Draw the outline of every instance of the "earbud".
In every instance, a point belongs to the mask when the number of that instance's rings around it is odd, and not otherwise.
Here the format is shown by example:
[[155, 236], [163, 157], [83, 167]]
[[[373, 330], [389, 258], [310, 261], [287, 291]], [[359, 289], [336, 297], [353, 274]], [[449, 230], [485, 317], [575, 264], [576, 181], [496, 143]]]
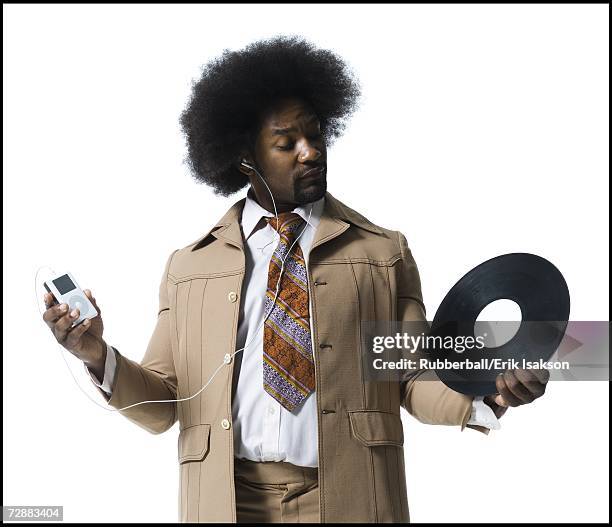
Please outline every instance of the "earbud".
[[246, 166], [244, 167], [248, 168], [252, 170], [255, 170], [255, 168], [246, 162], [247, 161], [243, 159], [242, 161], [241, 159], [241, 165]]

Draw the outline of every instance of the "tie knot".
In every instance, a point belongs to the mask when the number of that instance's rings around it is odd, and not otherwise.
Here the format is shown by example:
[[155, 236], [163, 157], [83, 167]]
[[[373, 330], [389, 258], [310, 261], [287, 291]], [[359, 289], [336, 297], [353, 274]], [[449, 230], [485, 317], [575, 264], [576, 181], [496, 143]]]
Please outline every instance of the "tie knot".
[[280, 234], [283, 234], [289, 237], [304, 223], [304, 219], [296, 213], [289, 212], [278, 213], [278, 223], [276, 217], [266, 217], [267, 223]]

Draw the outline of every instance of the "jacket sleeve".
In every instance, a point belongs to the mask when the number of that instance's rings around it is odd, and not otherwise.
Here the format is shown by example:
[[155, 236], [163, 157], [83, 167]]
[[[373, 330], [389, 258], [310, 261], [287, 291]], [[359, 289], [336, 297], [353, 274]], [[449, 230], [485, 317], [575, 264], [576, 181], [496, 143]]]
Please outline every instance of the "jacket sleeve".
[[[159, 290], [159, 306], [157, 324], [151, 337], [143, 359], [140, 364], [120, 354], [116, 347], [116, 372], [110, 396], [99, 387], [96, 387], [111, 407], [118, 409], [143, 401], [170, 400], [176, 399], [177, 387], [177, 380], [172, 353], [169, 329], [170, 311], [167, 286], [168, 272], [174, 252], [167, 259]], [[140, 404], [119, 412], [126, 418], [153, 434], [159, 434], [171, 428], [177, 419], [177, 402], [172, 402]]]
[[[471, 415], [473, 397], [455, 391], [445, 385], [438, 377], [435, 370], [428, 369], [406, 371], [400, 382], [401, 405], [413, 416], [421, 422], [428, 424], [461, 426], [462, 432], [465, 427], [474, 428], [467, 424]], [[419, 272], [411, 251], [403, 234], [398, 232], [402, 258], [398, 276], [397, 321], [426, 321], [426, 309], [423, 302]], [[476, 429], [486, 434], [489, 430], [478, 427]]]

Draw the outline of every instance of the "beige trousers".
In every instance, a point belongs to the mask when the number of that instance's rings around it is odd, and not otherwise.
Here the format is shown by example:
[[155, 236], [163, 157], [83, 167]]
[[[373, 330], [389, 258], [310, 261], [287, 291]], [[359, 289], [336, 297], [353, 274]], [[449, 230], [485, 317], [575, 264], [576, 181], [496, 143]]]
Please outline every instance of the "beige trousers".
[[237, 517], [237, 523], [319, 523], [319, 501], [318, 468], [296, 466], [287, 462], [257, 462], [234, 458]]

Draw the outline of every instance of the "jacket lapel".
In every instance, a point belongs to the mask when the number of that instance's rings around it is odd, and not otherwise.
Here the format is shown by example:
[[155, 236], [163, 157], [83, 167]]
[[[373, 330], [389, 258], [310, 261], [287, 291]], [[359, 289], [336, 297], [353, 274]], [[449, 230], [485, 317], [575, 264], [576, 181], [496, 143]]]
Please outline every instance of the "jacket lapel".
[[351, 224], [377, 234], [383, 234], [383, 231], [356, 212], [345, 205], [330, 193], [326, 191], [326, 196], [324, 208], [311, 248], [311, 251], [317, 247], [337, 237], [347, 230]]
[[243, 239], [240, 225], [240, 221], [242, 212], [246, 198], [243, 198], [234, 204], [214, 226], [205, 234], [197, 240], [191, 250], [192, 252], [204, 246], [210, 236], [220, 239], [244, 251]]
[[318, 246], [337, 237], [349, 228], [349, 223], [343, 220], [337, 215], [335, 203], [330, 199], [332, 195], [327, 192], [322, 214], [314, 236], [310, 251], [314, 249]]

